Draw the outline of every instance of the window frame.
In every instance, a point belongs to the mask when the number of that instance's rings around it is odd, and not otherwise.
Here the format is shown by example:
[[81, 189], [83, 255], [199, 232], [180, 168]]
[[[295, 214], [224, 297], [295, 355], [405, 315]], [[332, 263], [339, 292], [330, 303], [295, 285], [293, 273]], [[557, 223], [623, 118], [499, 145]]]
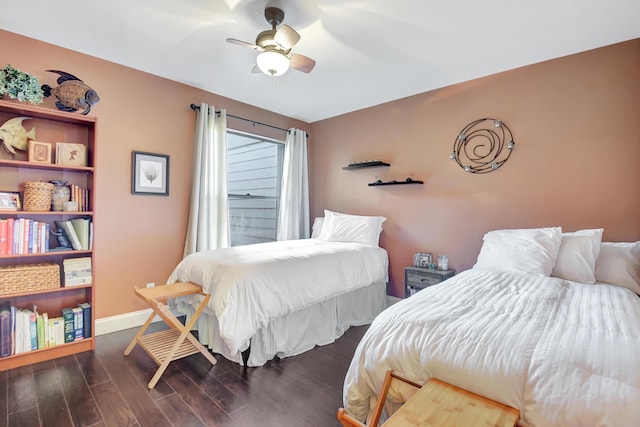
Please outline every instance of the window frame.
[[[279, 184], [276, 190], [276, 196], [251, 195], [250, 193], [242, 194], [230, 192], [227, 188], [227, 195], [228, 201], [235, 200], [275, 200], [275, 234], [277, 237], [278, 222], [280, 206], [280, 200], [282, 192], [282, 181], [284, 165], [284, 148], [286, 141], [277, 140], [277, 139], [247, 132], [227, 128], [227, 137], [229, 134], [257, 140], [253, 144], [271, 143], [279, 145], [283, 148], [277, 150], [277, 164], [283, 166], [276, 168], [276, 180]], [[227, 145], [227, 181], [229, 178], [229, 161], [228, 157], [229, 153], [229, 148]], [[229, 224], [231, 227], [231, 220]]]

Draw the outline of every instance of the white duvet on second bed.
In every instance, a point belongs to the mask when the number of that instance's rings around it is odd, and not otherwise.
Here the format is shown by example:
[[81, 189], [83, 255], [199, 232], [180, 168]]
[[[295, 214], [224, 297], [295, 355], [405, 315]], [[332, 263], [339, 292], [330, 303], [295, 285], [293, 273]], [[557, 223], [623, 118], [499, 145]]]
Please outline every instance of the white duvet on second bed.
[[[419, 383], [435, 377], [521, 410], [521, 424], [531, 426], [632, 426], [640, 419], [640, 299], [628, 289], [602, 284], [588, 285], [552, 278], [516, 273], [500, 273], [483, 270], [468, 270], [441, 284], [428, 288], [388, 309], [376, 318], [358, 346], [345, 380], [344, 405], [361, 420], [370, 410], [370, 400], [381, 387], [386, 369], [391, 369]], [[391, 399], [403, 401], [402, 389], [390, 390]]]
[[388, 258], [385, 249], [354, 243], [327, 242], [315, 239], [303, 239], [234, 247], [192, 254], [179, 263], [167, 282], [188, 281], [201, 285], [204, 291], [212, 295], [207, 311], [217, 318], [221, 336], [232, 355], [246, 349], [250, 339], [256, 332], [273, 320], [331, 298], [375, 283], [386, 282], [388, 278]]

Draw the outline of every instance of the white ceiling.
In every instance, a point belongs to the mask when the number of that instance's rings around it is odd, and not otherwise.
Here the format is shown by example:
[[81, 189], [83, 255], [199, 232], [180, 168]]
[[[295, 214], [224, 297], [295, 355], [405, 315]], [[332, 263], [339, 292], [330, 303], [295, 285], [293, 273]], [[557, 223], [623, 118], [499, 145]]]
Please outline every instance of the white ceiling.
[[[640, 0], [630, 0], [279, 0], [40, 0], [18, 1], [2, 0], [0, 28], [158, 75], [307, 122], [312, 122], [449, 85], [534, 63], [640, 37]], [[264, 18], [265, 5], [278, 6], [286, 12], [284, 22], [298, 31], [303, 36], [293, 51], [317, 60], [316, 68], [308, 74], [292, 70], [277, 78], [250, 72], [255, 63], [256, 52], [224, 41], [230, 37], [253, 43], [258, 32], [271, 28]]]

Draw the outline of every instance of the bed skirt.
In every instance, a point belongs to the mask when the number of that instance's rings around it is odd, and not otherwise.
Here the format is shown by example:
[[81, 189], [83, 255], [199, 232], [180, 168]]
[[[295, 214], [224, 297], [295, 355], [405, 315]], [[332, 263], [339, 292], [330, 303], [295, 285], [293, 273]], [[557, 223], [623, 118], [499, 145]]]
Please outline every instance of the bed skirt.
[[[387, 306], [386, 283], [375, 283], [368, 286], [332, 298], [274, 320], [252, 337], [249, 357], [247, 361], [248, 366], [260, 366], [275, 357], [283, 358], [296, 355], [311, 349], [318, 345], [330, 344], [343, 335], [349, 327], [369, 324]], [[199, 341], [215, 353], [219, 354], [232, 361], [243, 364], [242, 356], [239, 352], [233, 355], [220, 337], [217, 318], [204, 312], [194, 326], [198, 332]], [[188, 319], [191, 313], [185, 313]], [[182, 311], [186, 308], [183, 304]]]

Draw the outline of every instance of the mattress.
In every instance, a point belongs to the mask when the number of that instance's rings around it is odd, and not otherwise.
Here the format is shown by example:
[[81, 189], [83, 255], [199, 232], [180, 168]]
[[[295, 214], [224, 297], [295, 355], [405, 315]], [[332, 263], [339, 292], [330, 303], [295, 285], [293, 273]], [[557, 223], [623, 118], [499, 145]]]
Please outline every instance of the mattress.
[[[343, 398], [345, 407], [360, 420], [365, 419], [370, 409], [370, 400], [378, 394], [387, 368], [421, 384], [434, 377], [518, 409], [524, 426], [632, 426], [640, 417], [640, 363], [640, 298], [630, 290], [606, 284], [588, 285], [559, 279], [519, 273], [502, 273], [484, 270], [468, 270], [444, 282], [426, 289], [390, 307], [376, 318], [358, 346], [345, 379]], [[391, 402], [400, 405], [414, 391], [392, 386], [389, 394]]]
[[[328, 242], [315, 239], [303, 239], [234, 247], [192, 254], [179, 263], [167, 282], [190, 281], [202, 286], [203, 290], [212, 296], [204, 314], [215, 321], [215, 328], [230, 356], [235, 357], [249, 346], [251, 338], [273, 321], [344, 294], [350, 293], [375, 283], [386, 283], [388, 279], [388, 256], [384, 249], [356, 243]], [[189, 310], [184, 307], [192, 303], [197, 296], [177, 298], [174, 305], [184, 312]]]

